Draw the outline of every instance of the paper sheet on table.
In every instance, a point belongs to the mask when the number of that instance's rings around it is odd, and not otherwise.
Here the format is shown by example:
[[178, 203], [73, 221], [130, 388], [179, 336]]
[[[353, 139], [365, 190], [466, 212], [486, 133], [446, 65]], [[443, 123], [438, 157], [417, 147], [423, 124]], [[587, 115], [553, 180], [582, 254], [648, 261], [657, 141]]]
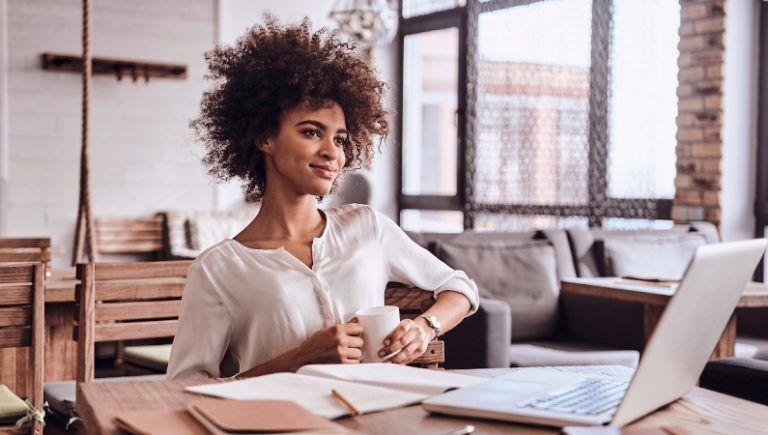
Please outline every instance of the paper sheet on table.
[[331, 394], [331, 390], [335, 389], [348, 399], [361, 413], [366, 413], [396, 408], [419, 403], [428, 396], [422, 394], [342, 381], [291, 373], [277, 373], [248, 379], [216, 384], [187, 387], [187, 391], [195, 393], [219, 397], [243, 400], [268, 399], [291, 400], [317, 415], [331, 419], [351, 414], [349, 410], [340, 404]]
[[319, 377], [336, 379], [412, 392], [428, 396], [441, 394], [448, 390], [470, 386], [482, 382], [485, 378], [454, 373], [438, 370], [433, 370], [388, 363], [371, 363], [367, 364], [319, 364], [307, 365], [300, 368], [297, 373]]

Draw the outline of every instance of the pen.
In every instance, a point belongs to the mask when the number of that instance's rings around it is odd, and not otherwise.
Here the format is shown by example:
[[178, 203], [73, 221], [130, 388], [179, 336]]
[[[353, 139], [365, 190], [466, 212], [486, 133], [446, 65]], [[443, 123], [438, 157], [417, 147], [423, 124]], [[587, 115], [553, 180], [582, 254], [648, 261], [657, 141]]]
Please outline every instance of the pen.
[[473, 425], [467, 425], [465, 426], [460, 428], [456, 430], [445, 433], [444, 435], [465, 435], [470, 434], [474, 432], [475, 428]]
[[361, 415], [360, 411], [345, 397], [339, 392], [335, 389], [332, 389], [331, 392], [332, 396], [337, 400], [345, 407], [349, 409], [352, 412], [353, 416]]

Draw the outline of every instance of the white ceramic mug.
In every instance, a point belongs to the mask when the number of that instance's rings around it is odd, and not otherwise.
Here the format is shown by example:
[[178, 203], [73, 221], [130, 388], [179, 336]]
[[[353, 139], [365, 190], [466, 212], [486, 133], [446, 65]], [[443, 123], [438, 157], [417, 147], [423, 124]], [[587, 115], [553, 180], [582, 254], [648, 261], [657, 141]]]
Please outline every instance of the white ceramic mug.
[[362, 362], [381, 362], [382, 358], [378, 356], [378, 351], [384, 346], [383, 341], [397, 326], [400, 322], [399, 308], [396, 306], [380, 306], [362, 309], [357, 311], [356, 314], [360, 324], [363, 328], [363, 337], [364, 343], [362, 355]]

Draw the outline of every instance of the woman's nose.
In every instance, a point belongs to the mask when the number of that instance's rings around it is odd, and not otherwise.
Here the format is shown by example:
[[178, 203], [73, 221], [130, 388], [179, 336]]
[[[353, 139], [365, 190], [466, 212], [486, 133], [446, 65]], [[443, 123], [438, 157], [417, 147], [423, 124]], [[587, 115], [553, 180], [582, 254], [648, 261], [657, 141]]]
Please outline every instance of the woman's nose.
[[320, 152], [321, 155], [329, 160], [336, 160], [338, 157], [339, 149], [336, 145], [334, 139], [324, 140]]

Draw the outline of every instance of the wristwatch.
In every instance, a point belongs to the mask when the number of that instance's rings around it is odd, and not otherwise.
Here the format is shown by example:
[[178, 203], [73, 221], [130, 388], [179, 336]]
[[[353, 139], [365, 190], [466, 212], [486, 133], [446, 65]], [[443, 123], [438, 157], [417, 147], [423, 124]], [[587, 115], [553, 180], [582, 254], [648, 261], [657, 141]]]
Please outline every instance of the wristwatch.
[[435, 331], [435, 339], [439, 336], [441, 332], [441, 325], [439, 319], [434, 315], [427, 315], [421, 314], [423, 315], [418, 316], [424, 318], [428, 326]]

